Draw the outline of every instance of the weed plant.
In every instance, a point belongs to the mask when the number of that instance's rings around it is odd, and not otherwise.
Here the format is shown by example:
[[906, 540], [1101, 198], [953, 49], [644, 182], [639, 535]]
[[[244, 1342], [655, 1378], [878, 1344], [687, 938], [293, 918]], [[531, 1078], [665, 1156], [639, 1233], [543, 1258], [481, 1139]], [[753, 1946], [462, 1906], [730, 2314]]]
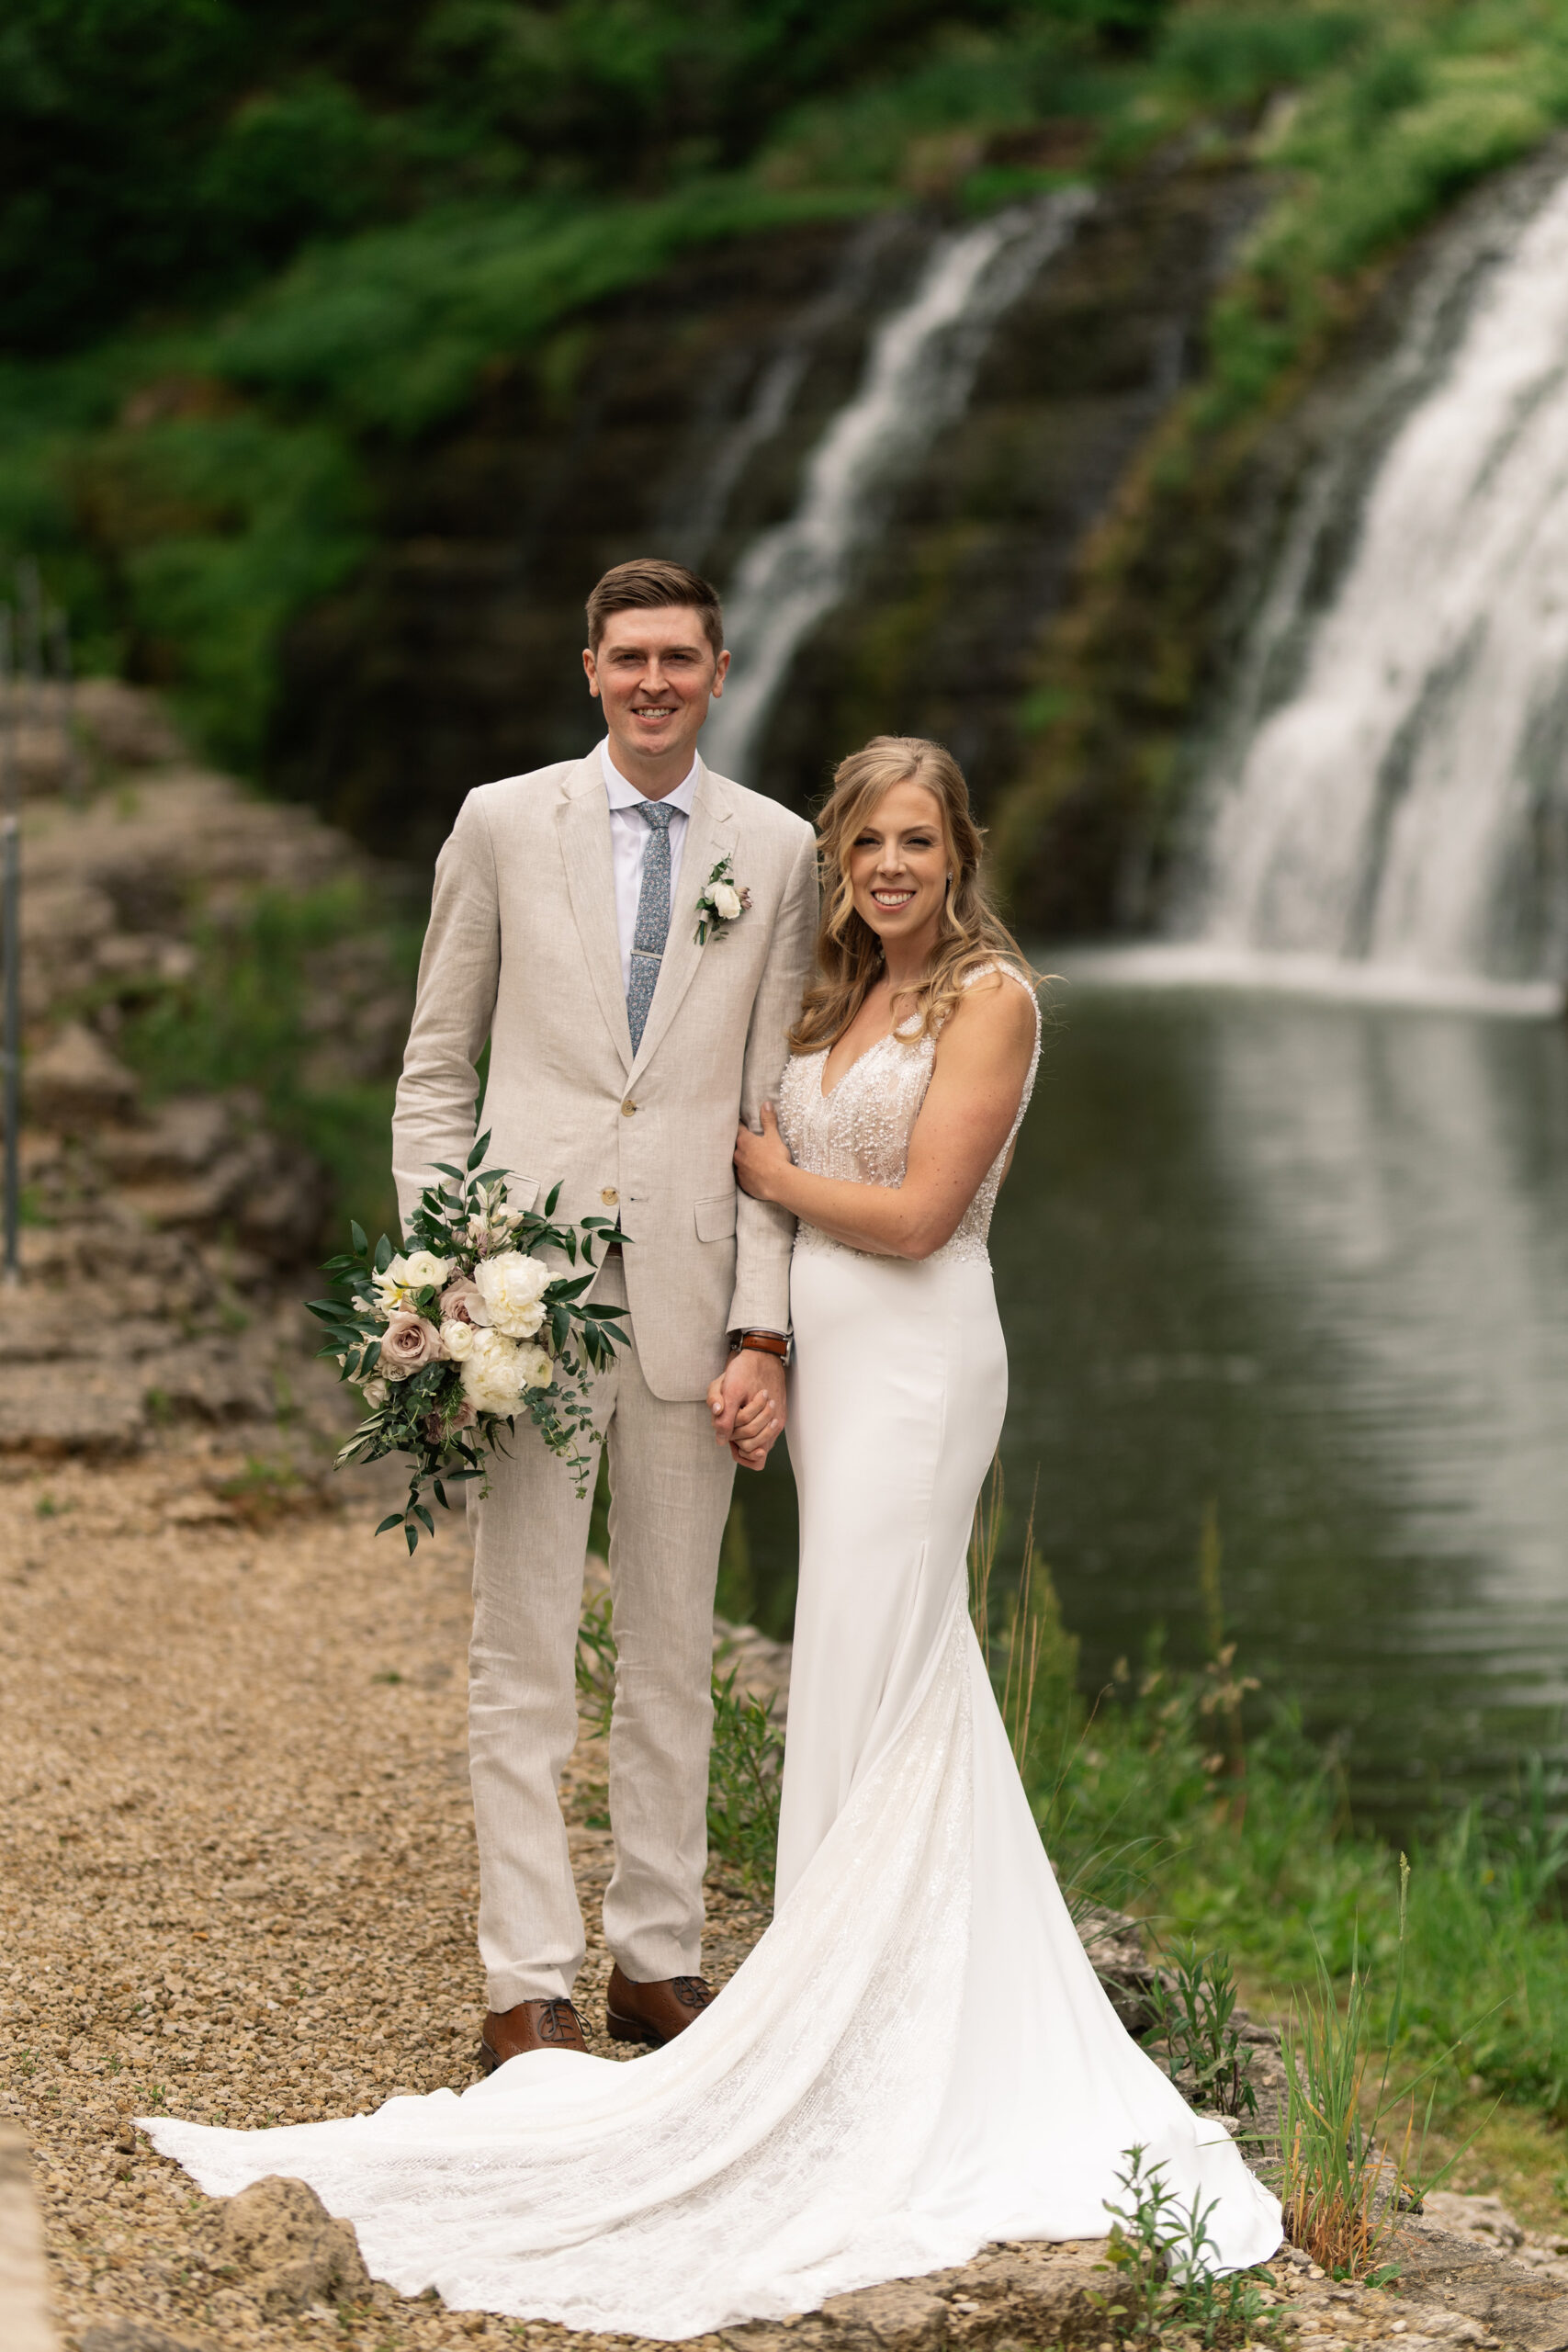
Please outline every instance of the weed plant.
[[1154, 2035], [1164, 2050], [1168, 2073], [1179, 2083], [1194, 2107], [1235, 2118], [1257, 2115], [1257, 2095], [1251, 2077], [1253, 2051], [1243, 2042], [1233, 2018], [1238, 1996], [1227, 1953], [1217, 1949], [1203, 1955], [1190, 1939], [1162, 1951], [1150, 1997], [1155, 2015]]
[[1190, 2206], [1184, 2208], [1158, 2165], [1145, 2169], [1145, 2148], [1135, 2144], [1124, 2153], [1125, 2170], [1117, 2176], [1123, 2197], [1105, 2203], [1111, 2219], [1106, 2265], [1117, 2275], [1111, 2290], [1094, 2299], [1113, 2345], [1149, 2347], [1173, 2339], [1228, 2352], [1231, 2347], [1258, 2344], [1284, 2346], [1286, 2306], [1270, 2293], [1267, 2272], [1212, 2275], [1215, 2256], [1208, 2222], [1215, 2200], [1203, 2207], [1195, 2189]]

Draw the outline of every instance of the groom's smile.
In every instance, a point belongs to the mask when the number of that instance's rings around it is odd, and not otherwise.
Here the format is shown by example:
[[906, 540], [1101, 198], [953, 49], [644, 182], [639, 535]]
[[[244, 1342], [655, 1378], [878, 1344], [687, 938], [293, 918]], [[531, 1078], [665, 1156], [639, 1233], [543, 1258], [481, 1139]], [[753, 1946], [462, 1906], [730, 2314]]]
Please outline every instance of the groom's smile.
[[712, 645], [702, 615], [693, 606], [624, 609], [607, 616], [597, 647], [584, 650], [583, 659], [590, 692], [602, 702], [615, 764], [649, 798], [660, 798], [682, 783], [690, 769], [697, 739], [713, 697], [721, 694], [730, 657]]

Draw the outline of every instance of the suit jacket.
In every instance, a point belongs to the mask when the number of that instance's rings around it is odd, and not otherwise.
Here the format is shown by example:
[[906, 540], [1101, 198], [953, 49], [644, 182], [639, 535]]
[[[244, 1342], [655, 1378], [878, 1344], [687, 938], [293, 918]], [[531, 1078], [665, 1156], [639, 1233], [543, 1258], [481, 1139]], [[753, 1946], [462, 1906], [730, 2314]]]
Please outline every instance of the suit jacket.
[[[490, 1164], [507, 1168], [513, 1204], [529, 1207], [559, 1181], [558, 1217], [617, 1214], [626, 1239], [624, 1271], [639, 1361], [653, 1392], [671, 1400], [699, 1397], [724, 1362], [728, 1329], [788, 1327], [788, 1268], [795, 1222], [783, 1210], [739, 1193], [732, 1169], [735, 1128], [775, 1094], [811, 960], [818, 904], [814, 837], [803, 819], [700, 766], [667, 943], [640, 1048], [634, 1057], [622, 985], [607, 801], [597, 752], [470, 791], [439, 857], [412, 1025], [393, 1112], [394, 1171], [404, 1225], [438, 1160], [461, 1165], [476, 1133], [477, 1060], [488, 1037], [491, 1054], [478, 1131], [491, 1130]], [[696, 946], [696, 901], [715, 864], [728, 854], [736, 884], [750, 889], [750, 910]]]

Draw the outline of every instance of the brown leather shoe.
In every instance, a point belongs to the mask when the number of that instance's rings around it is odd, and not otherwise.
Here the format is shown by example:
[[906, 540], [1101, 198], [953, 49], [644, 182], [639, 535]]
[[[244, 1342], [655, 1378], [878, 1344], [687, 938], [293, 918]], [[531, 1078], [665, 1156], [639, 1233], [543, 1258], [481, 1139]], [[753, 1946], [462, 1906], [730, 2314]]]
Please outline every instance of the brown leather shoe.
[[699, 1976], [683, 1976], [637, 1984], [626, 1977], [616, 1963], [613, 1970], [606, 1996], [606, 2024], [611, 2038], [619, 2041], [636, 2041], [661, 2047], [685, 2030], [715, 1997], [711, 1987]]
[[545, 2048], [570, 2049], [587, 2054], [581, 2023], [571, 2001], [566, 1998], [525, 2000], [504, 2013], [487, 2012], [477, 2057], [481, 2069], [489, 2074], [513, 2057]]

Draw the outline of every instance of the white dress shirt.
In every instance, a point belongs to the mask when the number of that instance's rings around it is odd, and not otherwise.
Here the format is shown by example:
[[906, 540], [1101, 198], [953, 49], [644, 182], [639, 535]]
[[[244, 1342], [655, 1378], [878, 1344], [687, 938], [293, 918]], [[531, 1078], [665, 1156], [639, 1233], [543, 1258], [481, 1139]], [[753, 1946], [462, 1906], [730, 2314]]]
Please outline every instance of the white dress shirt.
[[[645, 856], [651, 831], [639, 812], [649, 801], [616, 769], [606, 737], [600, 744], [600, 761], [609, 803], [616, 915], [624, 990], [629, 990], [632, 952]], [[671, 933], [680, 919], [677, 893], [684, 836], [694, 800], [699, 763], [696, 759], [681, 785], [663, 797], [661, 804], [676, 812], [669, 825], [671, 914]]]

